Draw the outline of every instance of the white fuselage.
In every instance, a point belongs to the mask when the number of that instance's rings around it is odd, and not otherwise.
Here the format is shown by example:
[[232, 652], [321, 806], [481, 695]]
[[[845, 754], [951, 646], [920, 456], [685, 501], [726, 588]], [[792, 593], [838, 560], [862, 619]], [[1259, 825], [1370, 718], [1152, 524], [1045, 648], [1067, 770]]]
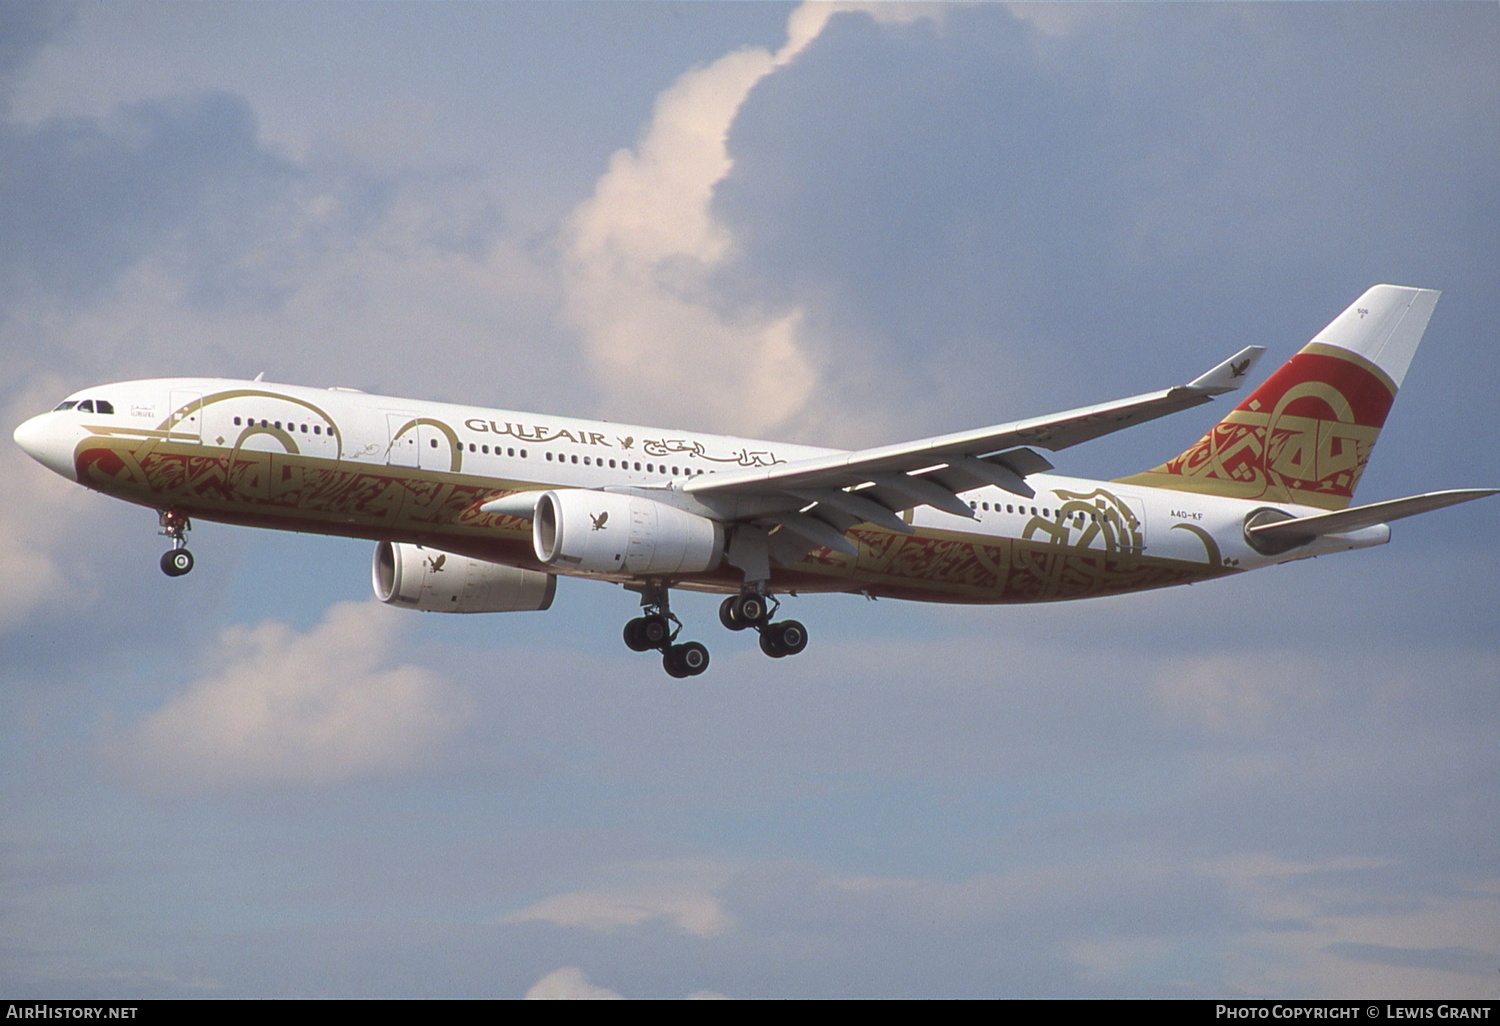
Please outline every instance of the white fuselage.
[[[565, 574], [575, 571], [538, 562], [525, 519], [480, 512], [480, 506], [506, 494], [544, 489], [631, 490], [700, 516], [743, 521], [758, 515], [754, 495], [706, 506], [681, 486], [702, 475], [829, 456], [838, 450], [719, 435], [260, 382], [188, 378], [127, 382], [84, 389], [70, 398], [71, 407], [36, 416], [16, 431], [16, 439], [51, 470], [126, 501], [206, 520], [419, 544], [494, 562]], [[1149, 487], [1033, 473], [1031, 498], [989, 486], [962, 493], [973, 519], [921, 505], [903, 514], [911, 534], [865, 524], [846, 531], [858, 555], [817, 548], [774, 566], [771, 582], [779, 591], [847, 591], [930, 601], [973, 602], [1046, 601], [1160, 587], [1386, 541], [1386, 526], [1322, 538], [1286, 554], [1264, 555], [1245, 541], [1245, 517], [1267, 504]], [[741, 577], [728, 565], [671, 580], [672, 586], [734, 592]], [[1275, 507], [1297, 517], [1317, 510], [1281, 503]], [[628, 575], [583, 573], [621, 580]]]

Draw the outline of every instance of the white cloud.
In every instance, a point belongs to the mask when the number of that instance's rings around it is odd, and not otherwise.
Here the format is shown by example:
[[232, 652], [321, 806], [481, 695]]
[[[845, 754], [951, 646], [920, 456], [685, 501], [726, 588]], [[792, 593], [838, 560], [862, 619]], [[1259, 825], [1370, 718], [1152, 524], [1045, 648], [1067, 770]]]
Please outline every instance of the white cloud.
[[558, 969], [537, 981], [525, 994], [525, 1000], [623, 1000], [623, 995], [609, 989], [592, 984], [581, 969], [570, 966]]
[[745, 47], [683, 74], [657, 98], [652, 118], [635, 149], [615, 152], [592, 197], [575, 209], [567, 234], [564, 262], [567, 318], [584, 336], [591, 370], [608, 406], [634, 410], [649, 405], [666, 417], [728, 430], [763, 433], [797, 415], [818, 389], [817, 356], [805, 335], [803, 309], [768, 310], [735, 304], [715, 287], [712, 276], [737, 254], [734, 237], [711, 210], [714, 190], [732, 168], [726, 140], [735, 117], [755, 84], [795, 57], [819, 35], [833, 13], [858, 9], [884, 23], [938, 16], [932, 8], [903, 5], [851, 5], [812, 3], [799, 6], [789, 17], [787, 42], [779, 51]]
[[[556, 286], [533, 254], [495, 231], [484, 180], [390, 186], [391, 195], [376, 209], [365, 208], [338, 189], [313, 189], [219, 222], [217, 228], [234, 239], [227, 252], [209, 258], [196, 248], [143, 253], [89, 306], [62, 305], [36, 295], [12, 302], [0, 342], [23, 350], [68, 354], [86, 340], [89, 379], [109, 374], [138, 377], [155, 370], [252, 375], [265, 370], [271, 380], [397, 388], [452, 395], [455, 382], [499, 380], [518, 393], [552, 378], [549, 361], [520, 357], [527, 348], [543, 343], [556, 301]], [[448, 357], [440, 361], [416, 358], [439, 341]], [[212, 281], [198, 280], [204, 265], [213, 267]], [[469, 385], [462, 398], [484, 401]]]
[[[550, 973], [539, 980], [524, 994], [524, 1000], [625, 1000], [624, 995], [610, 989], [593, 984], [582, 970], [573, 966], [567, 966]], [[684, 1000], [729, 1000], [728, 995], [710, 990], [699, 990], [686, 995]]]
[[0, 416], [4, 434], [0, 439], [0, 480], [5, 481], [0, 509], [0, 577], [10, 583], [0, 591], [0, 633], [21, 623], [30, 614], [42, 608], [65, 603], [75, 609], [85, 607], [98, 593], [89, 576], [69, 564], [68, 554], [90, 529], [91, 504], [80, 500], [78, 489], [33, 460], [9, 439], [15, 424], [50, 408], [68, 391], [54, 375], [44, 375], [34, 380], [9, 403]]
[[542, 922], [606, 933], [660, 920], [671, 923], [676, 929], [693, 936], [710, 937], [724, 934], [735, 925], [718, 891], [730, 877], [730, 870], [721, 866], [677, 862], [634, 864], [622, 868], [625, 881], [618, 885], [567, 892], [553, 896], [506, 916], [507, 923]]
[[1230, 889], [1232, 901], [1264, 920], [1300, 921], [1304, 929], [1249, 931], [1240, 942], [1260, 957], [1239, 960], [1228, 972], [1225, 982], [1236, 991], [1267, 996], [1295, 993], [1328, 1000], [1353, 993], [1397, 995], [1407, 999], [1493, 998], [1493, 957], [1500, 948], [1500, 919], [1495, 916], [1500, 880], [1478, 881], [1447, 894], [1392, 900], [1376, 880], [1361, 880], [1360, 872], [1386, 869], [1384, 861], [1360, 857], [1341, 857], [1312, 862], [1293, 862], [1268, 855], [1242, 855], [1197, 865], [1197, 871], [1222, 880]]
[[1161, 712], [1171, 721], [1190, 724], [1216, 734], [1259, 735], [1293, 708], [1308, 712], [1325, 703], [1324, 681], [1338, 676], [1329, 668], [1302, 657], [1272, 655], [1258, 656], [1237, 655], [1205, 658], [1181, 658], [1167, 661], [1153, 682], [1152, 696]]
[[412, 664], [384, 669], [392, 654], [398, 630], [390, 617], [403, 615], [371, 602], [333, 605], [322, 623], [303, 635], [276, 621], [224, 630], [218, 642], [218, 668], [118, 739], [117, 753], [132, 775], [154, 789], [192, 792], [271, 784], [332, 784], [371, 774], [391, 773], [413, 766], [470, 717], [470, 703], [434, 672]]

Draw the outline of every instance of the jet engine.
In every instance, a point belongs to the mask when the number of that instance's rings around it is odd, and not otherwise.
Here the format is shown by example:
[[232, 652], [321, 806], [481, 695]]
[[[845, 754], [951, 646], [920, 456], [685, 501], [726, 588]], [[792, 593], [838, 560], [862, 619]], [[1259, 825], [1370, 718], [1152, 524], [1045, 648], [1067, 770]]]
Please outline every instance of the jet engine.
[[556, 575], [482, 561], [417, 545], [382, 541], [376, 545], [371, 576], [376, 596], [384, 603], [415, 610], [460, 613], [539, 611], [549, 609], [556, 591]]
[[580, 489], [547, 491], [538, 498], [533, 521], [533, 540], [536, 557], [543, 563], [564, 570], [589, 573], [624, 573], [640, 575], [698, 573], [714, 569], [723, 558], [725, 536], [723, 524], [644, 497]]

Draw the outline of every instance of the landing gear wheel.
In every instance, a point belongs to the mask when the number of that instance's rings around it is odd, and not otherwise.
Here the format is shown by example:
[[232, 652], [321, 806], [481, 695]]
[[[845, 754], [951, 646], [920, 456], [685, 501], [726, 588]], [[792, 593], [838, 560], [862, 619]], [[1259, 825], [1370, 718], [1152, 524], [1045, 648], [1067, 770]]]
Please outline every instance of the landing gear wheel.
[[721, 622], [728, 630], [739, 631], [749, 628], [762, 626], [769, 617], [767, 601], [763, 596], [753, 593], [742, 593], [727, 598], [721, 603], [719, 614]]
[[709, 662], [709, 653], [705, 646], [695, 641], [671, 646], [663, 652], [663, 666], [667, 673], [676, 679], [699, 675], [707, 669]]
[[795, 655], [801, 652], [808, 646], [808, 634], [803, 624], [795, 620], [786, 620], [769, 626], [778, 633], [778, 642], [785, 655]]
[[719, 610], [719, 617], [723, 626], [732, 631], [740, 631], [751, 625], [737, 619], [737, 612], [738, 596], [729, 596], [721, 604]]
[[654, 647], [645, 639], [645, 618], [639, 617], [626, 622], [623, 633], [623, 638], [627, 647], [636, 652], [644, 652]]
[[666, 616], [661, 614], [654, 614], [641, 618], [640, 636], [645, 642], [647, 648], [664, 649], [670, 643], [672, 632], [670, 623]]
[[734, 618], [747, 626], [763, 623], [768, 618], [768, 610], [766, 600], [758, 594], [743, 594], [734, 597], [735, 603], [733, 614]]
[[808, 645], [808, 635], [804, 625], [795, 620], [786, 620], [765, 625], [761, 630], [760, 647], [765, 654], [773, 658], [779, 658], [800, 653]]
[[184, 575], [191, 571], [194, 565], [194, 558], [189, 550], [185, 548], [177, 548], [164, 553], [161, 559], [160, 564], [163, 573], [170, 577], [176, 577]]

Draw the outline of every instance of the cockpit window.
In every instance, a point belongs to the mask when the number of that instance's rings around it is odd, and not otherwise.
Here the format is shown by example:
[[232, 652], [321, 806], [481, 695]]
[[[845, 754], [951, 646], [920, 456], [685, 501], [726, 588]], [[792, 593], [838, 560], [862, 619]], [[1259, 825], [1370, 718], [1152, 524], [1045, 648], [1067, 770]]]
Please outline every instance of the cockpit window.
[[76, 412], [107, 414], [111, 415], [115, 413], [112, 402], [105, 400], [86, 400], [80, 401], [70, 400], [62, 403], [56, 407], [54, 411], [63, 411], [72, 409]]

